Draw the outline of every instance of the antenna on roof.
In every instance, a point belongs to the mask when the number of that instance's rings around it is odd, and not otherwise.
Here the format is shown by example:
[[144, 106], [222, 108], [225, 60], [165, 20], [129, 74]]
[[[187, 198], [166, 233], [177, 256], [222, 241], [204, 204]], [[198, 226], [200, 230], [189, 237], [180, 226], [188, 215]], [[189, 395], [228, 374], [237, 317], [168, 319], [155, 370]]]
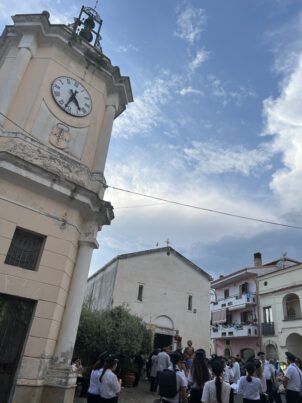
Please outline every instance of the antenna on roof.
[[169, 257], [170, 253], [170, 246], [169, 248], [170, 242], [168, 238], [165, 242], [166, 242], [167, 246], [167, 254]]

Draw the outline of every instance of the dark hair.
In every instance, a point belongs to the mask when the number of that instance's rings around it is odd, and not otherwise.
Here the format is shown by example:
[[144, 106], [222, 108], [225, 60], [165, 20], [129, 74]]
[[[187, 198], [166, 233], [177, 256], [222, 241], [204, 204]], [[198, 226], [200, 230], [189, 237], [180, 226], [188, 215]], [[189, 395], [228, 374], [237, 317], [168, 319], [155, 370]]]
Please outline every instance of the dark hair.
[[222, 381], [220, 378], [221, 374], [223, 373], [224, 367], [224, 366], [221, 360], [216, 358], [217, 359], [212, 360], [211, 363], [212, 372], [213, 372], [216, 378], [215, 377], [216, 394], [216, 398], [219, 403], [222, 403], [221, 392], [222, 394]]
[[104, 364], [102, 373], [99, 379], [99, 382], [102, 382], [102, 379], [104, 375], [107, 370], [108, 369], [112, 369], [114, 366], [118, 361], [114, 355], [109, 355], [106, 359]]
[[245, 368], [248, 374], [246, 377], [247, 382], [251, 382], [252, 380], [252, 375], [254, 374], [255, 368], [255, 364], [253, 362], [249, 361], [246, 364]]
[[104, 364], [102, 361], [102, 360], [98, 359], [94, 364], [93, 363], [92, 370], [97, 370], [102, 368]]
[[198, 349], [200, 350], [196, 350], [194, 359], [193, 360], [192, 367], [191, 372], [192, 370], [192, 377], [193, 381], [197, 384], [200, 389], [203, 387], [204, 383], [208, 381], [210, 379], [210, 375], [207, 363], [205, 357], [205, 353], [203, 349]]
[[170, 359], [173, 366], [174, 372], [176, 369], [176, 364], [182, 359], [182, 355], [179, 353], [175, 351], [176, 352], [174, 352], [170, 355]]

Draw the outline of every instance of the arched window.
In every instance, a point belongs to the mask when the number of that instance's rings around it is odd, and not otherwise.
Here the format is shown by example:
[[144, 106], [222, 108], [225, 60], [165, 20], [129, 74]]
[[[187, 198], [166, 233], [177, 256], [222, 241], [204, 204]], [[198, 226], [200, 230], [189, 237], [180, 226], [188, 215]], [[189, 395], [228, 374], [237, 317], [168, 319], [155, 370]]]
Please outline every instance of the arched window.
[[301, 309], [299, 296], [296, 294], [292, 293], [286, 295], [283, 300], [283, 304], [284, 318], [286, 320], [294, 320], [300, 318], [301, 318]]

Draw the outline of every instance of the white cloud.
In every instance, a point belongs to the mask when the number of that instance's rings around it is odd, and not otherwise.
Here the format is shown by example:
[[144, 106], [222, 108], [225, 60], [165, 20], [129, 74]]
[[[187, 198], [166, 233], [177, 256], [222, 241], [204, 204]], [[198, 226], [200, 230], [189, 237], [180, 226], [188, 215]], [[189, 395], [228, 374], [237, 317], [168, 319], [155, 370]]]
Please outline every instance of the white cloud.
[[177, 92], [182, 96], [191, 95], [193, 94], [198, 95], [203, 95], [203, 92], [201, 90], [195, 89], [190, 86], [186, 87], [184, 87]]
[[200, 36], [204, 29], [207, 20], [206, 15], [204, 10], [200, 8], [195, 8], [188, 6], [177, 16], [177, 28], [174, 34], [178, 37], [182, 39], [192, 45], [200, 38]]
[[25, 2], [21, 2], [18, 0], [0, 0], [0, 20], [4, 21], [5, 24], [11, 23], [11, 16], [16, 14], [20, 14], [41, 13], [45, 10], [50, 12], [50, 22], [56, 24], [69, 24], [73, 22], [73, 17], [77, 17], [81, 7], [69, 4], [69, 7], [65, 8], [61, 5], [59, 1], [45, 0], [28, 0]]
[[240, 107], [245, 99], [257, 97], [256, 93], [248, 86], [242, 85], [230, 88], [232, 83], [225, 82], [227, 83], [222, 82], [218, 77], [210, 73], [207, 77], [208, 82], [208, 86], [210, 93], [213, 97], [220, 98], [222, 102], [223, 106], [227, 106], [229, 103], [234, 102], [236, 106]]
[[130, 104], [127, 109], [117, 120], [114, 125], [113, 131], [113, 135], [126, 138], [137, 134], [144, 135], [150, 132], [154, 128], [164, 121], [165, 117], [161, 107], [170, 101], [174, 92], [177, 91], [178, 83], [178, 78], [172, 75], [164, 74], [164, 75], [146, 83], [144, 91], [142, 95], [136, 98], [134, 103]]
[[228, 147], [218, 144], [206, 142], [200, 142], [194, 141], [190, 147], [185, 147], [184, 152], [188, 161], [195, 164], [195, 169], [204, 174], [218, 174], [235, 172], [247, 176], [253, 173], [257, 173], [261, 170], [270, 168], [270, 163], [272, 155], [268, 147], [264, 145], [256, 149], [247, 149], [241, 146], [236, 146]]
[[131, 51], [138, 52], [139, 49], [137, 47], [130, 43], [130, 44], [123, 46], [121, 45], [117, 47], [116, 51], [119, 53], [127, 53]]
[[281, 201], [285, 209], [289, 210], [297, 210], [301, 211], [302, 195], [301, 179], [302, 175], [302, 99], [302, 53], [292, 68], [292, 73], [284, 80], [280, 95], [275, 99], [270, 98], [264, 101], [264, 112], [266, 120], [266, 133], [274, 136], [273, 142], [272, 146], [275, 152], [282, 153], [283, 167], [274, 173], [271, 183], [271, 188], [275, 194]]
[[195, 57], [192, 61], [189, 66], [190, 71], [193, 72], [201, 66], [204, 62], [208, 60], [210, 54], [211, 53], [203, 49], [199, 49], [201, 50], [198, 50]]

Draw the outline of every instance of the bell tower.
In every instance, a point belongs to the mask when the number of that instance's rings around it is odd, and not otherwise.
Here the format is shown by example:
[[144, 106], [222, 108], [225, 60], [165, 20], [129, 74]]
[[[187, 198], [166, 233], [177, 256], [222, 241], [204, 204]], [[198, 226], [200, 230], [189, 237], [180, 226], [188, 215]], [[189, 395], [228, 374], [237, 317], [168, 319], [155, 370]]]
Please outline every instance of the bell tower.
[[98, 245], [96, 237], [103, 225], [109, 225], [114, 216], [111, 204], [103, 199], [106, 185], [104, 171], [113, 122], [133, 100], [129, 77], [122, 76], [118, 67], [112, 65], [110, 59], [104, 55], [100, 46], [100, 33], [102, 21], [95, 9], [83, 6], [79, 16], [71, 26], [50, 24], [48, 12], [13, 16], [13, 25], [6, 26], [0, 38], [0, 331], [0, 396], [13, 403], [72, 403], [75, 387], [75, 377], [70, 366], [92, 252]]

